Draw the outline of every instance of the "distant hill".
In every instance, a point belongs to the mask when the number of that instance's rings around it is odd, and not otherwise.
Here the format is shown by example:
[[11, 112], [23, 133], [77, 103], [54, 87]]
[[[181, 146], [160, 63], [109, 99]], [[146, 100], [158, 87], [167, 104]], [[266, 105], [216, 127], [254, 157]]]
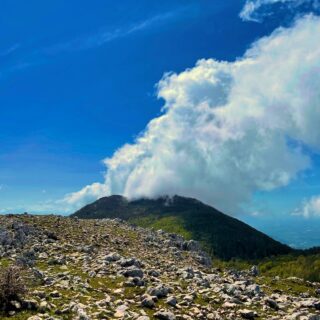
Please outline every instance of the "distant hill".
[[157, 229], [162, 229], [168, 232], [177, 233], [182, 235], [188, 239], [194, 239], [200, 241], [204, 248], [211, 254], [222, 259], [240, 258], [243, 259], [258, 259], [275, 255], [286, 254], [294, 251], [290, 247], [274, 240], [261, 232], [238, 220], [222, 213], [215, 209], [195, 199], [176, 196], [171, 198], [167, 197], [163, 197], [155, 200], [149, 199], [144, 199], [129, 201], [124, 197], [117, 195], [102, 198], [84, 207], [71, 215], [83, 219], [119, 218], [144, 227], [153, 227]]

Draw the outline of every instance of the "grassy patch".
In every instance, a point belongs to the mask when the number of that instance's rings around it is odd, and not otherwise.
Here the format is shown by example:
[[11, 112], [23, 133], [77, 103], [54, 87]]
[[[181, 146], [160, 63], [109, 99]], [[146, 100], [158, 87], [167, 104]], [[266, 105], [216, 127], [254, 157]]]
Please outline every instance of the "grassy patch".
[[309, 286], [304, 282], [297, 282], [293, 280], [283, 279], [274, 279], [276, 278], [265, 276], [267, 277], [260, 277], [256, 279], [257, 284], [262, 285], [263, 289], [266, 293], [271, 294], [275, 292], [282, 292], [287, 294], [294, 295], [296, 296], [301, 294], [302, 293], [311, 293], [312, 295], [313, 289], [313, 288]]
[[130, 219], [129, 222], [132, 223], [136, 224], [144, 228], [152, 228], [157, 229], [155, 230], [161, 229], [167, 232], [172, 233], [179, 234], [188, 240], [192, 239], [192, 234], [185, 228], [184, 221], [181, 217], [175, 216], [166, 216], [158, 217], [155, 215], [149, 215], [147, 216]]
[[5, 268], [12, 264], [12, 261], [9, 259], [3, 258], [1, 259], [0, 260], [0, 267]]
[[228, 261], [224, 261], [217, 259], [214, 260], [214, 266], [218, 268], [225, 269], [248, 270], [253, 264], [258, 265], [261, 275], [268, 277], [274, 277], [278, 276], [282, 278], [295, 277], [314, 282], [320, 282], [320, 254], [310, 255], [293, 255], [284, 255], [270, 258], [266, 258], [262, 260], [258, 261], [232, 260]]
[[288, 255], [286, 256], [282, 256], [271, 259], [266, 260], [260, 263], [259, 266], [261, 273], [267, 275], [271, 276], [290, 277], [297, 277], [302, 278], [309, 281], [320, 282], [320, 255], [308, 255], [306, 256], [302, 255], [298, 256], [292, 255]]
[[22, 312], [17, 313], [13, 316], [7, 316], [3, 314], [0, 313], [0, 319], [3, 320], [25, 320], [32, 316], [36, 314], [35, 312], [28, 311], [24, 311]]

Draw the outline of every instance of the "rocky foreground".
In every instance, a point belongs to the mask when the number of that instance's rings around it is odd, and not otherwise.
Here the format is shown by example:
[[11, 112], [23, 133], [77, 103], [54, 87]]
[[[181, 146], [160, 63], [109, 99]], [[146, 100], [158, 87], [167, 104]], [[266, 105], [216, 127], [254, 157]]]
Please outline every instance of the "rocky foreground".
[[27, 319], [31, 320], [52, 319], [136, 319], [140, 320], [157, 319], [163, 320], [184, 319], [299, 319], [320, 320], [320, 284], [307, 282], [297, 278], [282, 279], [278, 277], [268, 278], [261, 276], [255, 267], [248, 271], [220, 270], [210, 265], [210, 260], [195, 241], [186, 241], [178, 235], [135, 227], [117, 219], [89, 220], [51, 216], [0, 216], [0, 271], [11, 265], [19, 265], [28, 292], [8, 304], [0, 313], [0, 319]]

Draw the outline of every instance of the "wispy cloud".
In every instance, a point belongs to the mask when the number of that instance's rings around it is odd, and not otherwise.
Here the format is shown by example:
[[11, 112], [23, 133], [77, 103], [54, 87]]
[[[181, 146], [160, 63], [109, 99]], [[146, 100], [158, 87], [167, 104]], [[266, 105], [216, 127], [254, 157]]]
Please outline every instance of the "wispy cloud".
[[[0, 73], [0, 77], [17, 71], [48, 62], [52, 58], [59, 55], [98, 48], [113, 41], [140, 33], [152, 30], [165, 24], [176, 18], [181, 17], [189, 10], [189, 7], [184, 7], [174, 11], [162, 13], [143, 20], [132, 23], [125, 26], [115, 27], [104, 27], [93, 33], [82, 35], [68, 40], [64, 42], [57, 43], [44, 47], [35, 48], [29, 52], [25, 52], [23, 56], [19, 56], [15, 62], [3, 68]], [[21, 47], [22, 47], [18, 42], [0, 53], [0, 57], [9, 55]]]
[[8, 56], [14, 52], [18, 49], [20, 48], [20, 44], [18, 43], [16, 43], [2, 51], [0, 51], [0, 57], [3, 57]]
[[152, 17], [145, 20], [140, 21], [124, 27], [108, 28], [101, 28], [98, 32], [91, 34], [87, 34], [65, 42], [56, 44], [39, 50], [39, 53], [53, 55], [65, 52], [71, 52], [91, 49], [100, 47], [112, 41], [132, 35], [139, 32], [145, 31], [152, 28], [162, 24], [175, 17], [180, 14], [181, 11], [174, 11], [157, 15]]

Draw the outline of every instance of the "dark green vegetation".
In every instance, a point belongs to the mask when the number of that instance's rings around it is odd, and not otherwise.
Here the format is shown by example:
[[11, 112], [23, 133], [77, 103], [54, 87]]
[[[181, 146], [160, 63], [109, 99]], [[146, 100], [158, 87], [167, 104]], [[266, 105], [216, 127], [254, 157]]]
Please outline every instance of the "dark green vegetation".
[[296, 277], [315, 282], [320, 282], [320, 253], [315, 252], [319, 250], [314, 249], [315, 254], [309, 250], [303, 251], [298, 251], [291, 254], [268, 258], [263, 259], [259, 261], [232, 260], [228, 261], [215, 260], [214, 265], [223, 269], [226, 268], [230, 268], [240, 270], [245, 270], [250, 268], [253, 263], [257, 264], [262, 275], [272, 277], [280, 276], [281, 278]]
[[121, 196], [112, 196], [102, 198], [93, 203], [86, 206], [72, 215], [84, 219], [119, 218], [144, 227], [153, 227], [157, 229], [162, 229], [168, 232], [178, 233], [189, 239], [191, 238], [200, 241], [204, 248], [213, 256], [223, 259], [228, 260], [232, 258], [249, 259], [260, 259], [266, 257], [291, 253], [293, 249], [276, 241], [246, 224], [194, 199], [177, 196], [172, 198], [164, 197], [156, 200], [146, 199], [142, 199], [129, 202], [127, 199]]

